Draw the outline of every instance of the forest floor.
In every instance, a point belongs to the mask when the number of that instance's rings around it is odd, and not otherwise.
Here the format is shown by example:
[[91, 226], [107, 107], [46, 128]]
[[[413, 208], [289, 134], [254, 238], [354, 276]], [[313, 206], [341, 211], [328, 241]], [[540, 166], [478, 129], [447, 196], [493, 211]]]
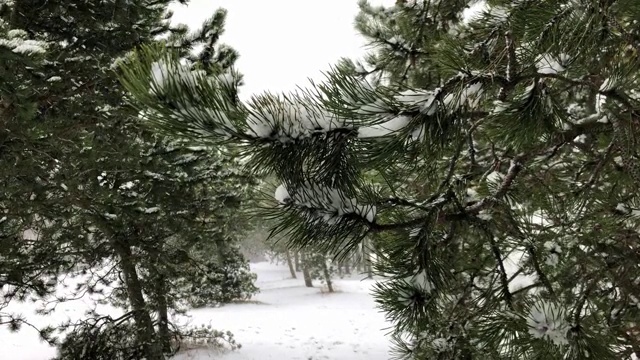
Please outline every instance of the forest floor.
[[[251, 266], [258, 276], [257, 285], [261, 291], [250, 302], [226, 305], [222, 307], [190, 310], [187, 319], [181, 319], [181, 323], [188, 322], [193, 325], [209, 325], [218, 330], [230, 330], [242, 347], [238, 350], [222, 353], [217, 350], [205, 348], [189, 350], [175, 356], [172, 360], [207, 360], [211, 359], [234, 360], [319, 360], [323, 359], [348, 360], [388, 360], [389, 340], [386, 336], [388, 324], [376, 307], [370, 292], [374, 280], [363, 280], [363, 274], [335, 280], [336, 293], [327, 293], [316, 280], [316, 288], [306, 288], [299, 273], [297, 279], [292, 279], [286, 266], [262, 262]], [[0, 331], [0, 348], [13, 360], [47, 360], [55, 356], [55, 349], [40, 341], [36, 330], [26, 327], [16, 333], [10, 333], [4, 326]], [[47, 317], [34, 315], [35, 305], [27, 303], [19, 304], [17, 309], [38, 326], [80, 316], [94, 304], [90, 298], [63, 304]], [[118, 313], [104, 305], [98, 308], [100, 313]]]

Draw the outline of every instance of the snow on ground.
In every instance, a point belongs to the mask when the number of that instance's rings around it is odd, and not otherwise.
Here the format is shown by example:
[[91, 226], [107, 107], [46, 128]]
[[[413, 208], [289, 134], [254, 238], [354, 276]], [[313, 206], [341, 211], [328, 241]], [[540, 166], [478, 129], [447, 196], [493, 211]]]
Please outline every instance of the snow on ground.
[[[237, 341], [243, 345], [241, 349], [223, 354], [210, 349], [194, 349], [176, 356], [173, 360], [206, 360], [211, 359], [234, 360], [266, 360], [270, 359], [291, 360], [319, 360], [323, 359], [348, 360], [388, 360], [389, 339], [385, 335], [389, 324], [385, 322], [383, 314], [377, 310], [369, 292], [374, 280], [360, 280], [364, 276], [356, 275], [350, 278], [336, 279], [337, 293], [330, 294], [322, 290], [318, 281], [314, 281], [316, 288], [305, 288], [300, 273], [298, 279], [291, 279], [287, 266], [263, 262], [252, 265], [252, 270], [258, 274], [257, 285], [262, 291], [253, 298], [251, 303], [233, 304], [217, 308], [196, 309], [189, 312], [189, 322], [194, 325], [211, 324], [213, 328], [232, 331]], [[15, 360], [46, 360], [56, 355], [54, 349], [39, 341], [37, 334], [34, 330], [26, 328], [17, 333], [11, 333], [5, 328], [0, 328], [0, 347]], [[44, 318], [32, 315], [34, 306], [30, 304], [20, 304], [21, 312], [38, 325], [44, 325], [49, 321], [60, 321], [69, 317], [81, 316], [92, 301], [81, 301], [64, 305], [50, 317]]]
[[[240, 350], [227, 354], [221, 358], [227, 360], [298, 359], [303, 360], [314, 359], [385, 360], [389, 358], [387, 351], [390, 342], [384, 335], [389, 324], [385, 323], [383, 314], [379, 313], [369, 292], [373, 280], [360, 280], [359, 276], [336, 280], [337, 293], [324, 293], [318, 288], [305, 288], [300, 273], [298, 279], [290, 279], [288, 268], [267, 263], [252, 264], [252, 268], [258, 275], [258, 282], [261, 292], [254, 298], [260, 304], [246, 304], [228, 305], [222, 308], [191, 311], [194, 323], [211, 323], [213, 327], [231, 330], [242, 345]], [[195, 350], [176, 357], [176, 360], [201, 360], [219, 358], [213, 353], [202, 350]]]
[[[1, 312], [22, 315], [30, 323], [38, 328], [42, 328], [49, 325], [56, 325], [69, 320], [74, 321], [84, 318], [86, 310], [95, 309], [100, 315], [109, 315], [115, 318], [122, 314], [122, 310], [106, 305], [96, 305], [95, 296], [86, 295], [76, 300], [57, 304], [54, 312], [46, 316], [35, 314], [36, 309], [42, 308], [41, 303], [37, 304], [29, 301], [23, 303], [13, 302]], [[19, 332], [10, 332], [7, 326], [0, 325], [0, 348], [3, 349], [3, 354], [11, 354], [9, 358], [0, 354], [0, 359], [25, 360], [48, 360], [56, 356], [55, 348], [40, 340], [38, 331], [24, 324]], [[58, 297], [73, 293], [72, 291], [79, 280], [78, 278], [61, 278], [57, 290]], [[95, 274], [103, 274], [101, 269]]]

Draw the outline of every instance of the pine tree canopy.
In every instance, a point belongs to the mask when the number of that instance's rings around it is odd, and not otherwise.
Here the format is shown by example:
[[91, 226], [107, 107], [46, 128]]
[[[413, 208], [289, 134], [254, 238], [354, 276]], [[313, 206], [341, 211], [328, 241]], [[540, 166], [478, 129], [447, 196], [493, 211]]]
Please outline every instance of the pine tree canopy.
[[394, 325], [394, 350], [397, 359], [629, 359], [640, 354], [640, 286], [640, 154], [640, 61], [640, 8], [635, 0], [491, 0], [475, 16], [463, 16], [474, 1], [413, 0], [384, 9], [361, 1], [356, 26], [372, 45], [365, 61], [343, 60], [327, 73], [325, 80], [305, 90], [281, 95], [265, 93], [241, 104], [230, 96], [237, 84], [236, 72], [219, 70], [216, 79], [177, 60], [177, 55], [161, 47], [145, 47], [122, 66], [122, 81], [149, 122], [164, 131], [213, 144], [236, 144], [255, 172], [275, 175], [282, 184], [276, 190], [271, 213], [279, 222], [273, 231], [288, 234], [292, 246], [313, 247], [343, 256], [367, 238], [374, 238], [378, 272], [386, 278], [375, 288], [376, 299]]
[[[90, 293], [98, 303], [119, 306], [124, 314], [119, 320], [89, 312], [87, 319], [62, 324], [63, 330], [76, 331], [66, 338], [62, 359], [90, 358], [99, 353], [102, 359], [139, 358], [143, 352], [147, 360], [160, 360], [175, 350], [175, 340], [183, 329], [169, 326], [169, 313], [180, 312], [193, 303], [217, 303], [250, 297], [256, 290], [247, 262], [236, 247], [244, 222], [241, 206], [252, 189], [254, 178], [241, 171], [241, 159], [219, 147], [195, 146], [191, 140], [171, 138], [151, 131], [140, 119], [140, 111], [125, 101], [126, 91], [116, 77], [117, 64], [128, 61], [126, 55], [140, 45], [162, 43], [208, 75], [230, 68], [239, 55], [232, 48], [218, 43], [227, 12], [219, 10], [199, 29], [191, 33], [185, 26], [170, 26], [169, 0], [84, 0], [80, 1], [0, 0], [0, 127], [0, 213], [0, 310], [12, 300], [45, 299], [42, 313], [49, 313], [59, 302]], [[77, 286], [61, 295], [55, 292], [63, 277], [75, 277]], [[24, 320], [0, 311], [0, 324], [7, 322], [16, 329]], [[53, 343], [52, 328], [40, 331], [43, 338]], [[199, 337], [228, 337], [204, 329]], [[229, 93], [229, 99], [237, 99], [237, 92]], [[117, 337], [129, 337], [121, 344]], [[237, 86], [242, 83], [237, 73]]]

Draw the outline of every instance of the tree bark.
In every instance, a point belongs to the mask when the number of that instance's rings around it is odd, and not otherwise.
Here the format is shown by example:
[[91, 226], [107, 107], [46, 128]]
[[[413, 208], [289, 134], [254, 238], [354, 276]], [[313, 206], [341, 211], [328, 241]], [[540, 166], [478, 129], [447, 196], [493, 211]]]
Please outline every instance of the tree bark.
[[294, 253], [294, 258], [295, 270], [296, 272], [300, 272], [301, 270], [300, 262], [299, 253], [300, 252], [296, 251]]
[[371, 258], [371, 257], [369, 245], [367, 240], [363, 244], [363, 262], [364, 270], [367, 274], [368, 279], [373, 277], [372, 273]]
[[344, 263], [344, 268], [345, 274], [350, 275], [351, 273], [350, 264], [348, 258]]
[[332, 285], [331, 275], [328, 268], [326, 260], [322, 260], [322, 267], [323, 273], [327, 286], [328, 290], [330, 293], [334, 292], [333, 283]]
[[311, 275], [310, 274], [308, 265], [306, 259], [305, 253], [301, 253], [301, 261], [303, 276], [306, 288], [307, 287], [313, 287]]
[[290, 272], [292, 278], [295, 279], [297, 278], [294, 266], [292, 260], [291, 255], [289, 250], [286, 250], [286, 259]]
[[126, 244], [114, 239], [113, 244], [114, 248], [120, 259], [120, 265], [129, 300], [134, 314], [133, 316], [136, 327], [136, 335], [139, 341], [143, 346], [147, 360], [164, 360], [164, 356], [161, 349], [155, 341], [155, 330], [143, 296], [142, 288], [130, 247]]
[[218, 239], [215, 241], [216, 247], [216, 251], [219, 264], [224, 264], [226, 259], [227, 259], [228, 250], [228, 246], [227, 242], [222, 239]]
[[172, 352], [171, 341], [171, 337], [169, 328], [168, 307], [166, 296], [165, 278], [160, 273], [156, 274], [155, 287], [155, 293], [158, 318], [158, 336], [160, 340], [163, 353], [168, 354]]

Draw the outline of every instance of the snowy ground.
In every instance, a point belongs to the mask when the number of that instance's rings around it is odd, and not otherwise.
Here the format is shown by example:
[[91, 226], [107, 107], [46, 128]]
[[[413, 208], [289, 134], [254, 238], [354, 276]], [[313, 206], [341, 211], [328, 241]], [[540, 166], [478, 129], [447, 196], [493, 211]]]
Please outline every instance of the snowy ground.
[[[376, 308], [369, 292], [373, 282], [369, 280], [360, 280], [362, 276], [336, 280], [337, 293], [329, 294], [318, 288], [305, 288], [302, 279], [291, 279], [287, 267], [265, 263], [252, 264], [252, 270], [258, 274], [257, 284], [262, 292], [252, 299], [258, 303], [235, 304], [217, 308], [198, 309], [190, 312], [190, 322], [195, 325], [211, 324], [213, 328], [232, 331], [242, 348], [231, 353], [220, 354], [209, 349], [195, 349], [179, 355], [174, 360], [205, 360], [212, 359], [235, 360], [266, 360], [270, 359], [295, 360], [348, 359], [387, 360], [389, 341], [385, 336], [388, 325]], [[25, 328], [18, 333], [11, 333], [0, 327], [0, 348], [14, 360], [46, 360], [55, 355], [55, 350], [40, 342], [34, 330]], [[73, 314], [81, 315], [91, 301], [68, 303], [49, 318], [34, 317], [37, 325], [43, 324], [47, 321], [59, 321]], [[33, 305], [21, 304], [22, 313], [32, 319]]]

